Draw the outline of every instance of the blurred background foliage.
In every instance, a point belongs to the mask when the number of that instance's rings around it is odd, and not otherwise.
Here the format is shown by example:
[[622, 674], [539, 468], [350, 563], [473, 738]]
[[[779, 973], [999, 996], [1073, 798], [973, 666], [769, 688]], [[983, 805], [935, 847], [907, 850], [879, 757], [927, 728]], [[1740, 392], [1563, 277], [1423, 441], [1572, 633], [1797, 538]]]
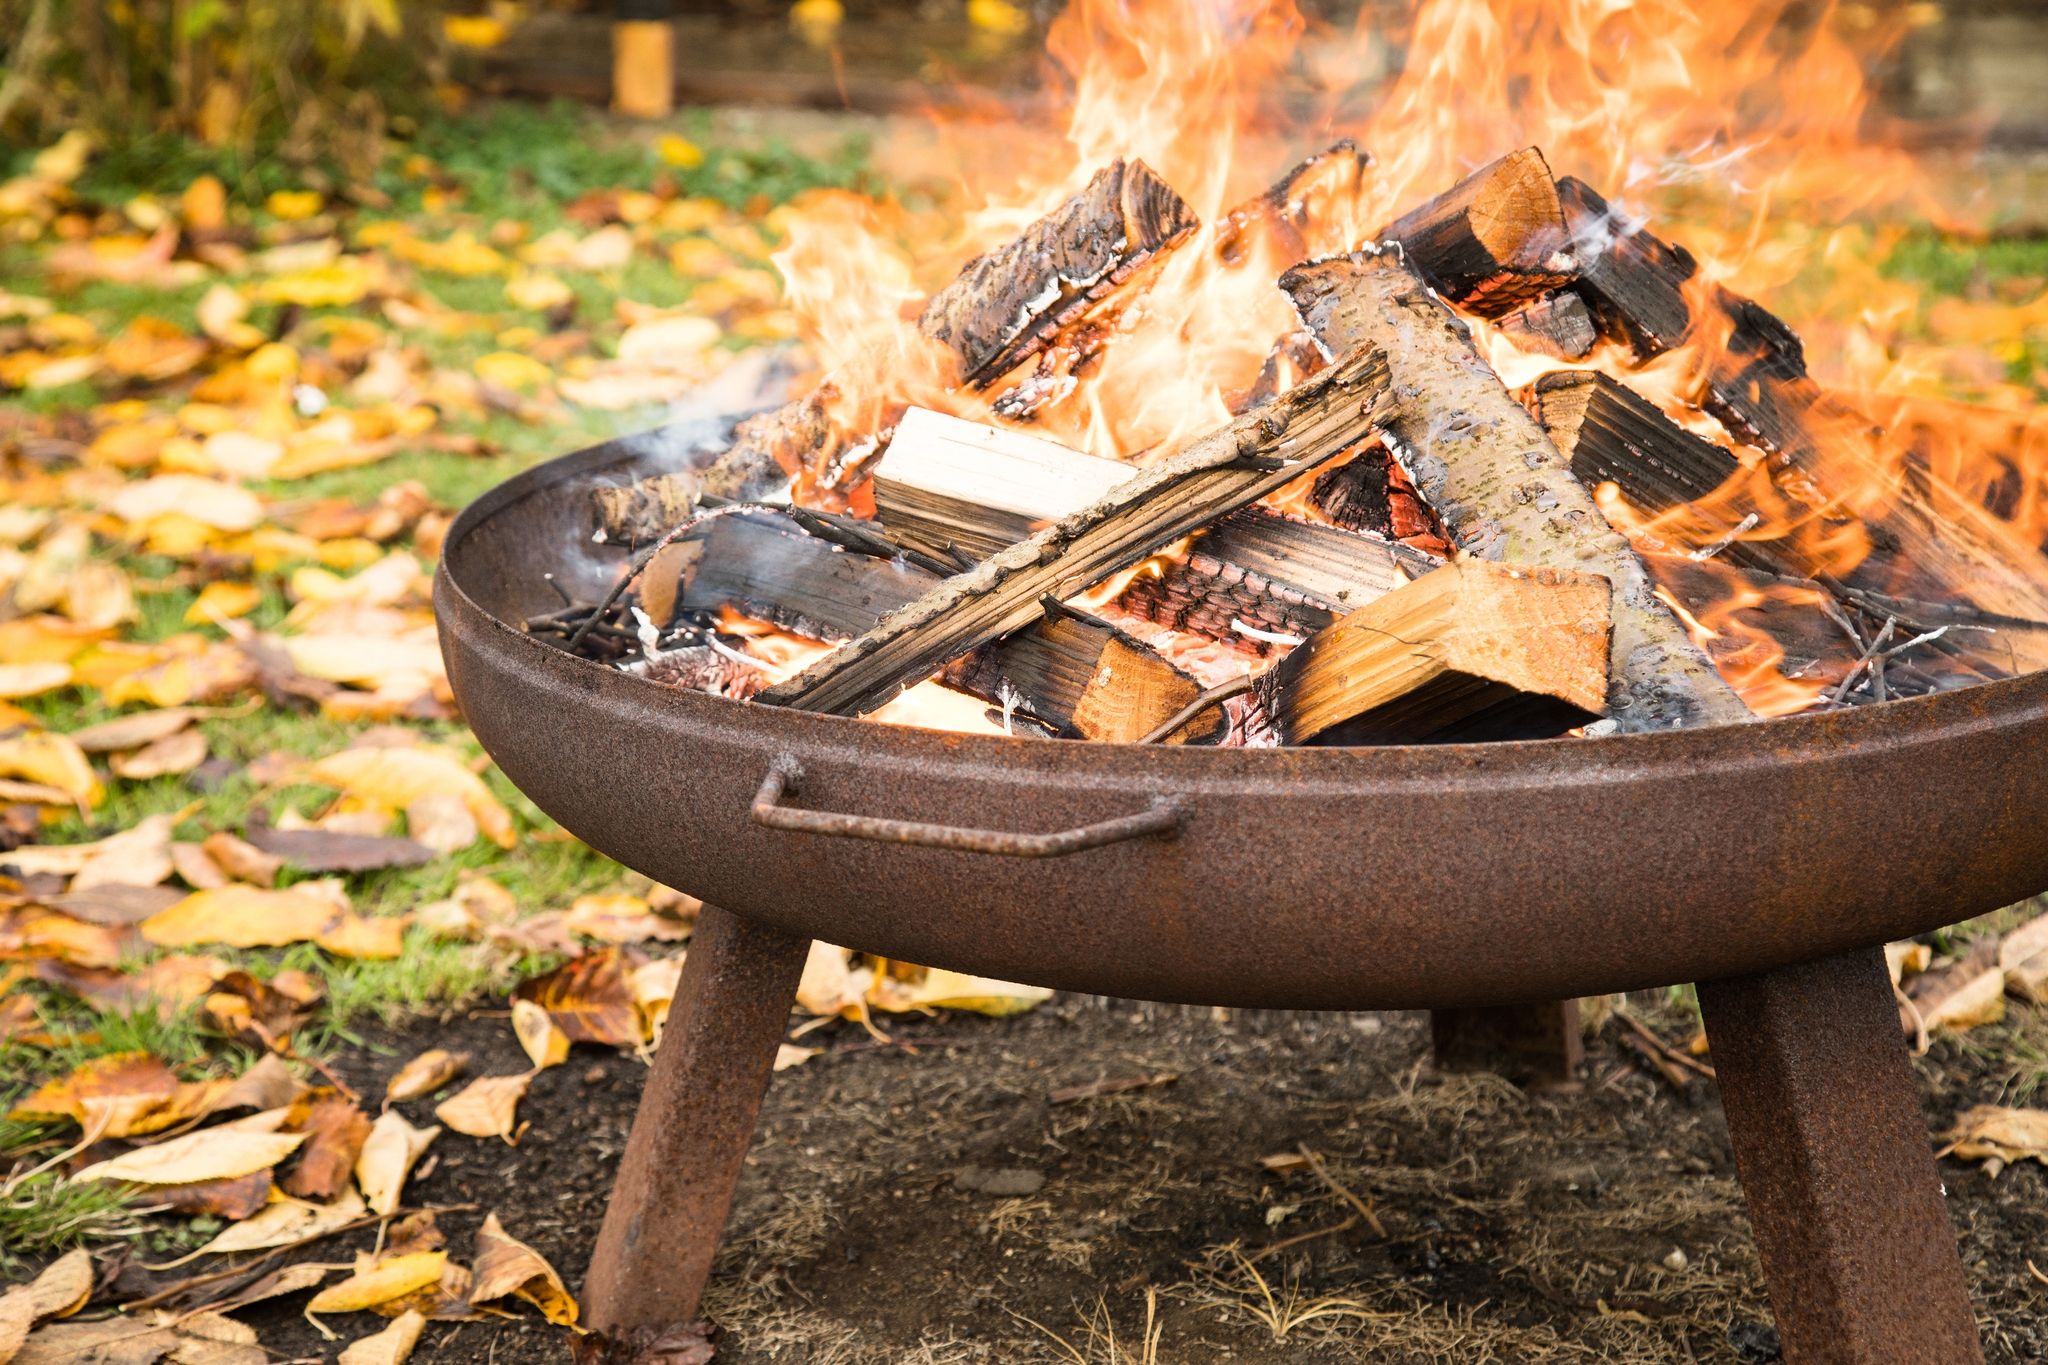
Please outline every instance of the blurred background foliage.
[[446, 66], [441, 0], [0, 0], [0, 136], [19, 145], [38, 145], [69, 129], [83, 129], [102, 144], [145, 144], [165, 136], [186, 136], [227, 154], [277, 156], [293, 162], [330, 161], [351, 172], [375, 165], [390, 119], [407, 116], [439, 88]]

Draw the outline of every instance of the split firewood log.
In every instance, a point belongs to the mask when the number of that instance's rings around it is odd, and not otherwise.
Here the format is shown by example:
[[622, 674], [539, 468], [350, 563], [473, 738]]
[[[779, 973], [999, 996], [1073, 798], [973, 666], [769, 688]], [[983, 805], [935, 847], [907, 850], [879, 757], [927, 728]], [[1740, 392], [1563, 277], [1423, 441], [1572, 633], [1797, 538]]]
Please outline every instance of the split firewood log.
[[1611, 588], [1596, 574], [1464, 558], [1406, 585], [1321, 631], [1260, 677], [1254, 689], [1261, 717], [1282, 744], [1374, 744], [1548, 738], [1589, 723], [1604, 711], [1608, 693]]
[[[836, 644], [871, 630], [889, 613], [923, 596], [944, 580], [935, 567], [863, 536], [861, 549], [833, 543], [780, 514], [764, 510], [714, 517], [664, 550], [644, 571], [643, 602], [658, 626], [666, 627], [682, 613], [730, 609], [808, 639]], [[1060, 737], [1125, 743], [1148, 735], [1187, 707], [1202, 691], [1196, 680], [1134, 637], [1089, 614], [1061, 608], [1003, 639], [992, 642], [947, 666], [939, 680]], [[1213, 716], [1178, 728], [1168, 742], [1214, 740], [1220, 727]]]
[[1612, 584], [1613, 653], [1608, 712], [1625, 731], [1739, 721], [1751, 713], [1656, 593], [1656, 582], [1626, 539], [1607, 524], [1591, 494], [1530, 414], [1515, 401], [1471, 345], [1469, 333], [1397, 253], [1364, 252], [1296, 267], [1280, 282], [1329, 351], [1341, 357], [1362, 349], [1385, 354], [1393, 386], [1381, 420], [1418, 492], [1442, 518], [1459, 551], [1474, 558], [1597, 573]]
[[1573, 270], [1567, 229], [1555, 182], [1541, 151], [1533, 147], [1516, 151], [1478, 170], [1436, 198], [1394, 221], [1377, 235], [1379, 242], [1399, 242], [1410, 263], [1439, 293], [1479, 316], [1498, 317], [1571, 282]]
[[1386, 391], [1387, 365], [1377, 350], [1361, 347], [1345, 361], [1131, 479], [1098, 503], [1004, 550], [884, 619], [875, 629], [761, 696], [769, 703], [838, 714], [865, 714], [884, 704], [903, 687], [970, 649], [1028, 625], [1041, 611], [1041, 598], [1065, 599], [1178, 539], [1343, 455], [1365, 437]]

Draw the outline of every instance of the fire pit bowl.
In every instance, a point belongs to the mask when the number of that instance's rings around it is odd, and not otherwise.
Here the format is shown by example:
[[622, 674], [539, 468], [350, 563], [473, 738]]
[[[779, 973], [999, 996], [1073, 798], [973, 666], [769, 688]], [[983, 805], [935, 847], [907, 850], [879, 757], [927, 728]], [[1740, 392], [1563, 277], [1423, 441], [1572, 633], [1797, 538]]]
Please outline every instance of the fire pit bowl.
[[[627, 555], [590, 541], [588, 491], [711, 456], [729, 428], [683, 423], [561, 458], [516, 477], [467, 508], [449, 532], [435, 596], [448, 672], [463, 713], [497, 764], [544, 810], [599, 851], [709, 901], [590, 1278], [598, 1326], [653, 1325], [693, 1313], [808, 939], [1059, 989], [1189, 1003], [1321, 1009], [1487, 1006], [1700, 981], [1720, 1076], [1788, 1350], [1802, 1360], [1967, 1360], [1978, 1348], [1875, 946], [2024, 899], [2048, 883], [2048, 674], [1834, 714], [1664, 734], [1492, 745], [1264, 750], [1146, 747], [956, 735], [801, 713], [664, 687], [564, 653], [513, 624], [557, 605], [544, 574], [585, 600], [602, 595]], [[1959, 1310], [1929, 1311], [1929, 1285], [1952, 1285]]]

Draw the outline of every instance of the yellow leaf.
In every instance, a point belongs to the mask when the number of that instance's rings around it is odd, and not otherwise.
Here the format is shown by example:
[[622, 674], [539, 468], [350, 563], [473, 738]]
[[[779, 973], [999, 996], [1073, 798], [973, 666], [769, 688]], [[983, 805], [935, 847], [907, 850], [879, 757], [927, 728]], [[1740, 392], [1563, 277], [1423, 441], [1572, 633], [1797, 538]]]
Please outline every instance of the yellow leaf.
[[914, 1008], [942, 1008], [966, 1010], [999, 1017], [1028, 1011], [1052, 997], [1053, 991], [1046, 988], [1020, 985], [939, 969], [930, 969], [922, 982], [911, 987], [903, 998], [904, 1006]]
[[968, 19], [977, 28], [1006, 37], [1021, 36], [1030, 30], [1031, 22], [1029, 14], [1020, 7], [1005, 0], [968, 0], [966, 8]]
[[202, 589], [184, 615], [184, 623], [192, 625], [214, 624], [221, 620], [239, 618], [247, 615], [261, 605], [264, 595], [261, 589], [250, 583], [222, 581], [208, 584]]
[[0, 737], [0, 777], [13, 777], [60, 790], [82, 807], [96, 806], [104, 796], [104, 790], [83, 751], [68, 737], [39, 731], [26, 731]]
[[218, 1127], [188, 1134], [89, 1166], [72, 1177], [76, 1180], [116, 1180], [142, 1184], [182, 1184], [209, 1180], [230, 1179], [273, 1168], [305, 1140], [304, 1134], [265, 1133]]
[[657, 144], [657, 150], [662, 160], [667, 164], [684, 170], [695, 169], [704, 164], [705, 154], [701, 147], [688, 139], [673, 133], [663, 134]]
[[503, 273], [511, 263], [495, 249], [477, 240], [472, 233], [458, 232], [442, 242], [429, 242], [414, 238], [402, 238], [393, 244], [392, 251], [397, 256], [432, 271], [466, 277]]
[[312, 217], [321, 211], [324, 201], [323, 197], [319, 192], [310, 190], [280, 190], [271, 193], [266, 200], [265, 207], [270, 214], [286, 221], [300, 221]]
[[283, 1246], [333, 1231], [364, 1216], [367, 1208], [353, 1189], [346, 1189], [332, 1204], [320, 1205], [279, 1195], [266, 1207], [246, 1220], [231, 1225], [195, 1254], [221, 1254]]
[[465, 1070], [469, 1062], [468, 1054], [451, 1053], [444, 1049], [436, 1048], [423, 1052], [406, 1063], [387, 1083], [386, 1099], [393, 1102], [402, 1102], [427, 1095], [451, 1082]]
[[510, 812], [493, 796], [481, 778], [469, 771], [453, 753], [431, 745], [406, 748], [368, 748], [344, 750], [315, 762], [305, 773], [306, 780], [337, 788], [358, 799], [395, 812], [437, 792], [457, 795], [485, 834], [504, 849], [514, 847], [516, 839]]
[[355, 1167], [356, 1180], [371, 1211], [389, 1214], [399, 1206], [405, 1182], [418, 1159], [439, 1135], [440, 1128], [415, 1128], [394, 1110], [387, 1110], [377, 1118], [358, 1156]]
[[440, 1280], [447, 1261], [447, 1254], [442, 1251], [425, 1251], [386, 1258], [340, 1282], [324, 1289], [309, 1302], [306, 1309], [307, 1313], [347, 1312], [362, 1311], [435, 1284]]
[[649, 366], [689, 365], [697, 362], [703, 353], [717, 344], [722, 334], [717, 323], [701, 316], [680, 315], [651, 319], [629, 328], [621, 337], [618, 348], [619, 360]]
[[553, 379], [553, 372], [548, 366], [526, 355], [509, 351], [498, 351], [483, 356], [475, 363], [474, 370], [478, 377], [488, 383], [517, 391], [531, 391], [541, 389]]
[[256, 495], [236, 485], [191, 474], [163, 474], [125, 486], [105, 502], [105, 509], [129, 523], [140, 523], [173, 513], [219, 531], [236, 532], [251, 530], [263, 520], [263, 503]]
[[475, 1280], [468, 1300], [473, 1304], [487, 1303], [511, 1295], [535, 1304], [550, 1322], [571, 1327], [579, 1316], [578, 1306], [551, 1265], [529, 1246], [509, 1236], [495, 1213], [490, 1213], [477, 1235], [473, 1269]]
[[110, 770], [117, 776], [127, 780], [140, 781], [191, 772], [207, 759], [208, 745], [203, 733], [195, 729], [187, 729], [130, 752], [113, 756], [109, 761]]
[[403, 1365], [410, 1357], [428, 1319], [418, 1310], [409, 1308], [381, 1331], [359, 1339], [343, 1350], [337, 1359], [337, 1365]]
[[444, 35], [452, 45], [480, 49], [492, 48], [503, 42], [507, 34], [507, 28], [501, 20], [487, 15], [448, 15], [443, 18]]
[[512, 1008], [512, 1021], [516, 1036], [537, 1070], [550, 1068], [566, 1060], [570, 1046], [569, 1038], [542, 1006], [530, 1000], [514, 1000]]
[[17, 699], [40, 695], [66, 686], [72, 681], [73, 671], [68, 663], [46, 661], [34, 663], [14, 664], [0, 664], [0, 699]]
[[37, 179], [58, 184], [67, 184], [79, 175], [96, 146], [90, 134], [77, 128], [63, 134], [56, 143], [37, 152], [30, 164], [30, 173]]
[[383, 269], [369, 257], [343, 256], [329, 262], [283, 273], [264, 281], [257, 289], [257, 296], [266, 302], [294, 304], [306, 307], [346, 307], [359, 302], [369, 294], [383, 287], [386, 281]]
[[518, 1075], [479, 1078], [434, 1109], [435, 1117], [445, 1126], [459, 1133], [478, 1138], [499, 1137], [511, 1144], [514, 1140], [517, 1106], [531, 1085], [532, 1073]]
[[506, 284], [505, 291], [509, 301], [521, 308], [538, 312], [543, 312], [573, 301], [575, 297], [574, 291], [558, 277], [544, 272], [525, 271], [516, 275]]
[[164, 948], [216, 943], [239, 947], [281, 946], [317, 938], [339, 917], [330, 901], [295, 890], [266, 890], [249, 886], [234, 885], [196, 892], [141, 923], [141, 933], [147, 942]]
[[405, 923], [403, 917], [366, 917], [351, 914], [343, 917], [315, 938], [318, 947], [337, 956], [363, 960], [392, 960], [401, 956]]
[[843, 6], [839, 0], [796, 0], [790, 11], [790, 22], [805, 42], [817, 47], [826, 47], [831, 45], [844, 18]]
[[222, 181], [212, 174], [203, 174], [190, 183], [180, 197], [180, 215], [189, 229], [206, 232], [215, 231], [225, 226], [227, 209], [226, 189]]

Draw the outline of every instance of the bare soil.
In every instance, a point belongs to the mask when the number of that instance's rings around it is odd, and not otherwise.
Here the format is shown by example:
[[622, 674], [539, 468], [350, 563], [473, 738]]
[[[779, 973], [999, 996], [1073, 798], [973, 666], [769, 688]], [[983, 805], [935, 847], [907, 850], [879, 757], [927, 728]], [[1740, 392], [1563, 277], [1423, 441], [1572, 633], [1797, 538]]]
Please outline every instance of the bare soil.
[[[1423, 1016], [1239, 1014], [1063, 999], [1028, 1017], [890, 1020], [887, 1046], [844, 1023], [812, 1038], [830, 1051], [775, 1079], [706, 1310], [721, 1324], [720, 1365], [1017, 1362], [1400, 1362], [1769, 1362], [1779, 1357], [1719, 1105], [1705, 1081], [1680, 1095], [1609, 1037], [1593, 1043], [1576, 1093], [1528, 1094], [1491, 1075], [1441, 1075], [1429, 1065]], [[646, 1070], [635, 1058], [578, 1050], [569, 1063], [540, 1075], [521, 1111], [533, 1124], [518, 1147], [444, 1136], [431, 1169], [407, 1190], [415, 1204], [475, 1206], [439, 1217], [459, 1260], [488, 1210], [578, 1281]], [[2027, 1268], [2048, 1259], [2048, 1178], [2033, 1164], [1989, 1180], [1973, 1165], [1941, 1163], [1991, 1361], [2048, 1360], [2048, 1289]], [[367, 1093], [421, 1046], [470, 1050], [482, 1075], [524, 1067], [502, 1014], [376, 1035], [340, 1066]], [[430, 1326], [417, 1359], [457, 1365], [565, 1360], [567, 1334], [531, 1318]], [[1919, 1065], [1931, 1132], [2000, 1086], [1987, 1050], [1942, 1045]], [[244, 1313], [276, 1356], [325, 1358], [335, 1352], [298, 1317], [301, 1295]], [[1383, 1238], [1305, 1164], [1275, 1174], [1261, 1161], [1306, 1150], [1377, 1215]], [[1047, 1097], [1064, 1086], [1171, 1075], [1141, 1088], [1057, 1105]], [[353, 1336], [374, 1319], [336, 1319]], [[1146, 1355], [1148, 1314], [1159, 1341]]]

